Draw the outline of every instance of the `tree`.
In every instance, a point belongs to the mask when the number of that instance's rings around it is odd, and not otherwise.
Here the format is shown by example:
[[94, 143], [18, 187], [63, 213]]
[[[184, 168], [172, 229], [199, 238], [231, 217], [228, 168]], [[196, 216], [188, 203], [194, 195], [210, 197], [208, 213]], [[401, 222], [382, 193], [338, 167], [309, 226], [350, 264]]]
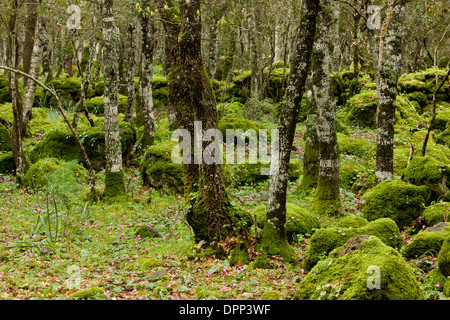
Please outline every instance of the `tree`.
[[288, 178], [288, 171], [290, 159], [290, 155], [298, 117], [307, 76], [309, 69], [316, 28], [316, 21], [320, 8], [320, 0], [306, 0], [303, 4], [302, 16], [298, 36], [295, 53], [292, 59], [290, 70], [290, 76], [285, 98], [286, 102], [281, 112], [279, 124], [279, 153], [278, 170], [270, 177], [268, 201], [266, 217], [267, 221], [264, 226], [259, 244], [259, 249], [269, 254], [282, 256], [285, 261], [291, 261], [293, 252], [286, 239], [286, 232], [285, 228], [286, 218], [286, 197]]
[[117, 52], [118, 38], [115, 28], [113, 10], [113, 0], [105, 0], [104, 5], [103, 32], [104, 47], [103, 48], [104, 74], [104, 96], [105, 130], [105, 148], [106, 160], [105, 191], [104, 195], [106, 198], [119, 197], [125, 194], [125, 186], [122, 168], [122, 160], [121, 143], [119, 134], [118, 113], [118, 89], [117, 85], [118, 77], [118, 56]]
[[400, 71], [400, 64], [402, 57], [402, 35], [403, 31], [402, 18], [404, 8], [403, 2], [400, 2], [396, 5], [390, 0], [388, 4], [388, 11], [384, 22], [380, 31], [380, 36], [378, 52], [378, 66], [379, 80], [377, 84], [378, 99], [377, 114], [377, 138], [375, 178], [377, 183], [393, 177], [394, 128], [395, 120], [395, 104], [397, 93], [397, 83]]

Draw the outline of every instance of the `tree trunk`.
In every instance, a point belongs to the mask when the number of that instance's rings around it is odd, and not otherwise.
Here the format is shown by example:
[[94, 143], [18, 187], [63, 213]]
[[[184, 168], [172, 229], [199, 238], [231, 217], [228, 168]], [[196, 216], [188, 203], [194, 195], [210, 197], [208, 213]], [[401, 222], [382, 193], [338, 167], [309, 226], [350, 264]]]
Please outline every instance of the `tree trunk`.
[[125, 82], [126, 80], [127, 97], [128, 97], [126, 109], [125, 120], [130, 123], [132, 123], [133, 114], [135, 103], [135, 83], [134, 83], [136, 63], [136, 54], [135, 50], [136, 44], [136, 39], [135, 35], [136, 27], [136, 20], [129, 23], [127, 30], [127, 62], [126, 75]]
[[381, 36], [380, 42], [379, 59], [378, 63], [379, 71], [379, 82], [377, 85], [378, 98], [377, 119], [377, 137], [376, 160], [376, 168], [375, 175], [376, 183], [379, 183], [386, 179], [391, 179], [393, 175], [394, 130], [397, 89], [397, 83], [399, 75], [400, 62], [402, 57], [401, 48], [402, 29], [402, 16], [403, 6], [400, 2], [395, 8], [390, 5], [386, 19], [390, 19], [389, 26], [385, 23], [386, 32], [385, 37]]
[[304, 138], [305, 142], [303, 162], [303, 176], [300, 187], [300, 190], [308, 191], [317, 186], [319, 171], [319, 150], [317, 147], [319, 143], [317, 128], [317, 107], [314, 96], [312, 85], [308, 85], [309, 88], [306, 95], [307, 101], [307, 115], [305, 123], [306, 129]]
[[340, 210], [339, 171], [339, 150], [337, 140], [335, 120], [336, 116], [336, 103], [332, 91], [330, 81], [330, 68], [329, 37], [332, 18], [330, 10], [333, 9], [329, 6], [324, 6], [319, 17], [318, 31], [313, 56], [313, 88], [315, 101], [317, 105], [317, 124], [318, 142], [320, 158], [317, 188], [313, 208], [312, 210], [319, 215], [336, 215]]
[[[297, 40], [295, 53], [292, 57], [289, 82], [286, 93], [286, 102], [280, 116], [279, 131], [279, 151], [278, 170], [270, 177], [269, 184], [269, 193], [266, 217], [268, 222], [265, 223], [259, 244], [257, 248], [271, 255], [278, 255], [287, 261], [291, 261], [293, 253], [286, 239], [286, 232], [285, 228], [286, 220], [286, 196], [288, 180], [288, 171], [292, 146], [303, 93], [304, 93], [306, 80], [310, 64], [310, 60], [314, 41], [316, 25], [316, 18], [320, 10], [319, 0], [304, 0], [303, 5], [302, 16]], [[274, 165], [273, 160], [271, 166]]]
[[150, 1], [142, 1], [142, 7], [143, 11], [139, 15], [141, 29], [142, 45], [142, 50], [141, 73], [139, 84], [139, 93], [142, 105], [142, 110], [144, 123], [144, 130], [143, 135], [140, 141], [142, 149], [145, 150], [154, 142], [156, 119], [155, 121], [152, 90], [153, 68], [153, 56], [156, 45], [154, 36], [155, 32], [155, 28], [153, 20], [151, 16], [146, 9], [151, 4]]
[[[24, 42], [22, 50], [22, 57], [23, 71], [26, 73], [30, 73], [31, 66], [32, 62], [32, 58], [34, 50], [35, 42], [36, 29], [38, 16], [38, 5], [37, 0], [27, 0], [27, 18], [24, 33]], [[24, 83], [23, 87], [26, 88], [28, 79], [24, 77], [23, 82]]]
[[121, 143], [119, 134], [118, 113], [118, 55], [117, 50], [118, 36], [115, 28], [113, 10], [113, 0], [105, 0], [104, 5], [103, 34], [104, 46], [103, 50], [104, 72], [104, 94], [105, 140], [106, 165], [105, 186], [105, 191], [104, 196], [107, 198], [125, 196], [125, 186], [122, 168], [122, 162]]
[[[42, 57], [42, 45], [41, 34], [44, 34], [45, 24], [44, 17], [40, 17], [37, 29], [38, 30], [36, 39], [34, 45], [33, 49], [33, 53], [30, 66], [29, 71], [24, 73], [29, 73], [33, 77], [37, 79], [39, 75]], [[26, 81], [27, 85], [25, 88], [25, 93], [23, 101], [23, 107], [24, 111], [22, 127], [22, 135], [25, 135], [28, 125], [30, 119], [32, 114], [32, 108], [34, 103], [36, 88], [36, 83], [33, 81]], [[28, 78], [24, 77], [24, 82]]]

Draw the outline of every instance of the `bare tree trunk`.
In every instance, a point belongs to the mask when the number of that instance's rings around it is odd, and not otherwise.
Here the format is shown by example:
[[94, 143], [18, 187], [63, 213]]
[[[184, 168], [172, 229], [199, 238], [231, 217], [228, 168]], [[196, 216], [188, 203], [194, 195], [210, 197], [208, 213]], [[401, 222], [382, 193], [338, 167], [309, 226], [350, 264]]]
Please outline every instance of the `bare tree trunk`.
[[118, 54], [117, 49], [118, 41], [118, 37], [114, 21], [113, 8], [113, 0], [104, 0], [103, 36], [104, 44], [103, 50], [104, 72], [104, 87], [105, 141], [106, 164], [105, 187], [104, 197], [108, 198], [119, 197], [125, 195], [125, 186], [122, 168], [122, 160], [121, 143], [119, 134], [118, 111]]
[[136, 39], [135, 35], [136, 27], [136, 21], [134, 20], [129, 23], [127, 30], [127, 60], [126, 77], [125, 79], [128, 99], [127, 102], [125, 118], [126, 122], [132, 123], [133, 114], [135, 103], [135, 83], [134, 83], [136, 63], [136, 53], [135, 49], [136, 45]]
[[[32, 62], [32, 57], [34, 49], [35, 43], [35, 37], [37, 24], [38, 14], [38, 4], [37, 0], [27, 0], [27, 18], [24, 33], [24, 42], [22, 50], [22, 57], [23, 71], [26, 73], [30, 73], [31, 66]], [[27, 78], [23, 79], [25, 89], [27, 86]]]
[[[37, 29], [38, 30], [36, 39], [34, 44], [32, 57], [29, 72], [23, 72], [28, 73], [33, 77], [37, 79], [39, 75], [42, 57], [42, 45], [41, 34], [44, 33], [45, 25], [44, 17], [40, 17]], [[30, 119], [32, 114], [32, 108], [34, 103], [36, 88], [36, 83], [33, 81], [27, 82], [28, 84], [25, 88], [25, 95], [23, 101], [23, 107], [24, 111], [22, 127], [22, 135], [25, 135], [28, 125]], [[24, 80], [29, 79], [25, 77]]]
[[144, 130], [143, 135], [140, 141], [143, 150], [145, 150], [154, 143], [155, 128], [156, 122], [154, 114], [154, 109], [152, 91], [153, 67], [153, 56], [156, 43], [154, 38], [155, 30], [154, 22], [150, 14], [145, 9], [150, 5], [150, 1], [142, 1], [143, 10], [139, 15], [141, 29], [142, 45], [141, 75], [139, 85], [139, 94], [141, 99], [144, 124]]
[[286, 261], [291, 261], [293, 253], [286, 239], [286, 232], [285, 228], [286, 218], [286, 196], [288, 180], [288, 171], [292, 146], [299, 112], [302, 98], [305, 88], [306, 79], [309, 69], [315, 34], [316, 26], [316, 18], [320, 10], [319, 0], [304, 0], [302, 14], [295, 53], [292, 57], [289, 82], [286, 93], [286, 103], [281, 113], [279, 127], [279, 153], [278, 170], [270, 177], [269, 184], [269, 193], [266, 217], [267, 221], [264, 226], [259, 244], [257, 248], [270, 255], [277, 255], [282, 257]]
[[322, 215], [336, 215], [340, 210], [339, 171], [339, 150], [337, 141], [335, 120], [336, 116], [336, 103], [332, 91], [330, 81], [330, 69], [329, 37], [332, 18], [330, 11], [331, 7], [324, 7], [319, 17], [320, 21], [313, 56], [313, 89], [315, 101], [317, 105], [317, 126], [318, 142], [320, 156], [318, 182], [313, 208], [312, 210], [317, 214]]
[[386, 19], [390, 19], [389, 27], [385, 21], [384, 28], [387, 28], [385, 36], [380, 38], [380, 45], [378, 67], [379, 65], [379, 84], [377, 84], [378, 99], [377, 118], [377, 138], [376, 161], [376, 169], [375, 173], [376, 183], [393, 177], [394, 128], [395, 122], [395, 114], [397, 90], [397, 83], [399, 75], [400, 63], [402, 56], [401, 47], [402, 36], [403, 30], [402, 26], [403, 4], [401, 3], [394, 7], [391, 2]]

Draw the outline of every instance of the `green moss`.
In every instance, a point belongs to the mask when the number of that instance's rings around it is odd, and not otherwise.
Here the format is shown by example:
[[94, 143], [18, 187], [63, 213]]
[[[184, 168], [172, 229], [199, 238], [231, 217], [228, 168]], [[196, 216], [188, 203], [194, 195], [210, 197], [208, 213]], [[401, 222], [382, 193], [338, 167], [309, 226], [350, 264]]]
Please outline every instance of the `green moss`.
[[447, 279], [444, 284], [443, 292], [446, 297], [450, 297], [450, 279]]
[[266, 291], [261, 295], [261, 299], [264, 300], [278, 300], [282, 299], [282, 296], [280, 292], [273, 290], [268, 290], [270, 291]]
[[107, 298], [105, 294], [103, 289], [98, 287], [91, 287], [87, 290], [80, 290], [74, 293], [71, 298], [73, 300], [103, 300]]
[[104, 192], [103, 197], [108, 199], [117, 198], [115, 199], [125, 196], [126, 192], [125, 188], [124, 175], [123, 171], [121, 170], [117, 172], [111, 172], [107, 170], [105, 174], [105, 188]]
[[428, 101], [427, 99], [427, 95], [419, 91], [416, 91], [408, 94], [408, 99], [411, 101], [416, 101], [419, 105], [423, 109], [426, 105]]
[[317, 216], [334, 216], [338, 215], [342, 208], [340, 199], [340, 195], [339, 184], [337, 184], [331, 179], [327, 179], [323, 178], [318, 180], [317, 187], [313, 204], [311, 209], [311, 213]]
[[[294, 299], [301, 300], [309, 299], [314, 300], [415, 300], [425, 299], [423, 294], [410, 267], [395, 249], [385, 245], [381, 240], [373, 236], [352, 238], [342, 247], [338, 248], [331, 253], [328, 258], [318, 263], [303, 280], [297, 288]], [[375, 265], [378, 269], [379, 273], [372, 269]], [[376, 275], [380, 282], [377, 284]]]
[[447, 220], [450, 215], [450, 203], [436, 203], [425, 208], [425, 209], [422, 214], [423, 217], [427, 226], [433, 226], [440, 222], [443, 222]]
[[436, 117], [433, 123], [432, 129], [436, 129], [442, 131], [444, 131], [449, 123], [450, 123], [450, 110], [446, 109], [437, 111]]
[[365, 219], [363, 217], [357, 216], [346, 216], [344, 217], [339, 219], [337, 225], [338, 227], [343, 228], [358, 228], [366, 226], [369, 222]]
[[445, 239], [440, 251], [438, 255], [438, 265], [443, 275], [444, 275], [449, 278], [450, 274], [450, 235], [447, 235], [446, 239]]
[[31, 165], [23, 179], [23, 183], [25, 187], [29, 188], [33, 187], [38, 188], [45, 186], [49, 183], [53, 184], [52, 177], [58, 176], [63, 177], [66, 182], [70, 181], [73, 184], [77, 183], [79, 184], [88, 182], [88, 172], [82, 165], [78, 165], [77, 161], [67, 162], [54, 158], [44, 158]]
[[[294, 243], [297, 239], [297, 235], [301, 235], [308, 236], [314, 233], [315, 229], [320, 228], [320, 224], [319, 220], [305, 209], [301, 207], [291, 203], [286, 203], [286, 236], [289, 243]], [[265, 205], [260, 205], [255, 209], [254, 213], [257, 218], [257, 224], [259, 228], [263, 228], [266, 223], [266, 212], [267, 210]]]
[[176, 164], [172, 161], [171, 154], [174, 147], [179, 144], [175, 141], [166, 141], [159, 144], [156, 144], [149, 147], [141, 161], [140, 170], [142, 178], [145, 184], [151, 187], [162, 190], [166, 192], [172, 192], [183, 193], [183, 173], [181, 164]]
[[[90, 99], [86, 101], [86, 106], [89, 112], [94, 114], [97, 115], [103, 115], [104, 113], [104, 97], [103, 95], [101, 96], [97, 96]], [[118, 112], [124, 114], [125, 112], [126, 107], [128, 98], [127, 97], [120, 94], [118, 96], [119, 99]]]
[[144, 271], [157, 267], [164, 266], [164, 262], [158, 259], [154, 258], [150, 258], [143, 260], [141, 264], [140, 269]]
[[429, 189], [425, 186], [415, 186], [402, 181], [392, 180], [385, 180], [366, 193], [362, 198], [365, 204], [362, 210], [363, 217], [370, 221], [386, 217], [393, 219], [397, 224], [401, 228], [408, 225], [412, 221], [420, 217], [421, 209], [429, 194]]
[[[55, 129], [46, 134], [44, 140], [38, 143], [30, 152], [30, 161], [33, 163], [43, 158], [53, 157], [61, 160], [68, 161], [76, 160], [82, 163], [86, 167], [84, 158], [71, 132], [65, 130]], [[79, 133], [79, 137], [84, 147], [92, 165], [95, 171], [99, 171], [105, 167], [105, 134], [102, 127], [95, 127]], [[127, 159], [136, 140], [136, 134], [134, 130], [131, 126], [124, 123], [120, 123], [120, 137], [122, 149], [122, 158]]]
[[237, 263], [245, 264], [249, 264], [248, 251], [247, 252], [249, 245], [246, 241], [241, 240], [237, 242], [236, 247], [232, 250], [230, 252], [230, 256], [229, 261], [230, 265], [234, 265]]
[[450, 148], [450, 122], [448, 122], [445, 130], [440, 133], [436, 136], [436, 143], [437, 143], [441, 144]]
[[[47, 85], [49, 87], [53, 87], [59, 96], [61, 100], [70, 100], [76, 102], [80, 99], [81, 95], [81, 83], [79, 78], [73, 77], [63, 79], [57, 78], [50, 81]], [[56, 104], [52, 97], [52, 105]]]
[[330, 252], [337, 247], [341, 246], [347, 242], [352, 237], [363, 235], [372, 235], [377, 237], [387, 245], [394, 248], [400, 248], [402, 244], [402, 238], [399, 229], [393, 220], [388, 218], [382, 218], [371, 222], [364, 226], [359, 228], [345, 228], [337, 227], [321, 229], [317, 230], [310, 239], [310, 246], [308, 249], [303, 266], [306, 270], [310, 270], [317, 262], [323, 258]]
[[9, 131], [5, 126], [0, 123], [0, 151], [10, 151], [12, 146], [11, 145], [11, 137]]
[[401, 254], [407, 259], [413, 259], [427, 255], [437, 255], [446, 237], [446, 235], [442, 233], [425, 231], [417, 234], [410, 243], [403, 247]]
[[359, 139], [350, 137], [346, 135], [338, 133], [337, 136], [339, 146], [339, 150], [341, 154], [348, 155], [353, 155], [362, 158], [369, 158], [375, 156], [375, 149], [374, 145], [367, 141], [363, 139]]
[[354, 183], [360, 179], [362, 175], [366, 170], [364, 167], [357, 165], [349, 164], [347, 165], [340, 165], [339, 168], [339, 177], [340, 187], [344, 189], [351, 189]]
[[0, 156], [0, 173], [3, 174], [8, 173], [12, 173], [13, 170], [15, 170], [15, 166], [13, 157], [12, 152], [8, 152], [1, 155]]
[[440, 292], [444, 291], [444, 286], [446, 282], [446, 276], [443, 275], [439, 268], [440, 267], [437, 267], [429, 272], [425, 277], [424, 280], [424, 289], [427, 290], [433, 290], [440, 291]]
[[142, 239], [146, 238], [150, 238], [161, 237], [161, 235], [155, 230], [149, 227], [145, 226], [139, 226], [135, 228], [134, 233], [135, 231], [136, 236], [138, 236]]
[[268, 255], [277, 256], [282, 258], [284, 263], [289, 263], [292, 261], [294, 254], [294, 250], [289, 245], [288, 241], [284, 239], [281, 239], [278, 232], [272, 224], [266, 222], [261, 232], [261, 236], [256, 246], [256, 251], [261, 253], [265, 253]]
[[403, 180], [418, 186], [426, 186], [433, 190], [436, 199], [439, 198], [450, 201], [450, 166], [434, 159], [429, 156], [421, 157], [415, 156], [411, 162], [409, 167], [403, 171]]

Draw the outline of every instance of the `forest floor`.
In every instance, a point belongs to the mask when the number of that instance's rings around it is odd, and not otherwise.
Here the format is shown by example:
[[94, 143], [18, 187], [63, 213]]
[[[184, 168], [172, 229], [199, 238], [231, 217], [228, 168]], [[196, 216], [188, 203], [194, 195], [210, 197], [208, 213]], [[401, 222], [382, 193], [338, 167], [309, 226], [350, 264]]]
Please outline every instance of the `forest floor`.
[[[295, 262], [287, 266], [273, 259], [274, 269], [259, 269], [246, 265], [230, 266], [229, 261], [204, 252], [193, 242], [193, 235], [183, 216], [183, 195], [167, 195], [143, 186], [139, 171], [130, 167], [126, 171], [128, 198], [126, 202], [111, 204], [103, 202], [67, 207], [61, 199], [55, 198], [48, 188], [34, 192], [16, 187], [12, 176], [7, 174], [0, 175], [0, 299], [70, 299], [77, 290], [100, 286], [105, 292], [106, 298], [115, 300], [130, 299], [152, 300], [157, 299], [260, 299], [262, 294], [269, 290], [278, 290], [284, 299], [292, 299], [298, 284], [306, 274], [301, 265], [308, 243], [308, 238], [300, 236], [293, 246], [295, 253]], [[232, 199], [249, 212], [266, 201], [267, 182], [228, 189]], [[360, 215], [362, 202], [354, 192], [342, 190], [341, 199], [345, 215]], [[297, 189], [299, 181], [290, 183], [288, 190], [288, 201], [303, 207], [311, 206], [313, 195], [299, 196]], [[160, 238], [142, 239], [135, 234], [135, 228], [141, 225], [147, 225], [158, 231]], [[293, 155], [301, 159], [302, 153], [304, 126], [299, 124], [294, 144], [297, 148]], [[374, 132], [362, 129], [351, 134], [375, 143]], [[338, 219], [320, 217], [321, 227], [332, 226]], [[46, 221], [49, 212], [59, 212], [58, 231], [54, 214]], [[434, 258], [428, 257], [426, 262], [431, 265], [437, 264]], [[408, 230], [402, 230], [403, 239], [408, 240]], [[100, 171], [98, 185], [102, 183], [104, 176]], [[149, 262], [153, 262], [153, 267], [144, 268]], [[432, 298], [435, 293], [430, 292], [428, 298]], [[344, 155], [340, 161], [348, 161]], [[352, 159], [358, 162], [362, 159]]]

